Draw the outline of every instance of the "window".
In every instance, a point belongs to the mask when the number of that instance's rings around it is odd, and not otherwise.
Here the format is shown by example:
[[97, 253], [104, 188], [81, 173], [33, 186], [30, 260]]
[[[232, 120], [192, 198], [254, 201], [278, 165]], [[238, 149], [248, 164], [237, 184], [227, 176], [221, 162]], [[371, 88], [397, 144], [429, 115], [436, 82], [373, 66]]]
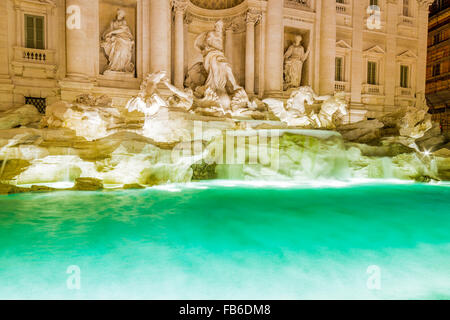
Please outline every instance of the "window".
[[403, 16], [404, 16], [408, 17], [409, 15], [409, 0], [403, 0]]
[[433, 38], [434, 42], [432, 43], [437, 44], [440, 42], [441, 42], [441, 33], [439, 32], [440, 33], [436, 33]]
[[335, 81], [344, 81], [344, 67], [343, 63], [344, 61], [343, 57], [336, 57], [335, 62]]
[[440, 65], [441, 67], [440, 63], [433, 65], [432, 70], [432, 75], [433, 77], [438, 76], [441, 74]]
[[409, 67], [404, 65], [401, 65], [400, 68], [400, 87], [404, 88], [408, 88], [409, 86], [408, 80], [409, 76]]
[[25, 104], [29, 104], [34, 105], [41, 114], [45, 114], [46, 106], [46, 98], [32, 97], [25, 97]]
[[44, 16], [37, 16], [25, 15], [25, 31], [26, 47], [29, 48], [40, 49], [44, 49]]
[[341, 4], [345, 4], [345, 0], [336, 0], [336, 2]]
[[372, 85], [376, 85], [377, 83], [377, 73], [376, 75], [377, 69], [377, 63], [372, 61], [370, 61], [368, 62], [367, 75], [367, 83]]
[[378, 6], [378, 0], [370, 0], [370, 6]]

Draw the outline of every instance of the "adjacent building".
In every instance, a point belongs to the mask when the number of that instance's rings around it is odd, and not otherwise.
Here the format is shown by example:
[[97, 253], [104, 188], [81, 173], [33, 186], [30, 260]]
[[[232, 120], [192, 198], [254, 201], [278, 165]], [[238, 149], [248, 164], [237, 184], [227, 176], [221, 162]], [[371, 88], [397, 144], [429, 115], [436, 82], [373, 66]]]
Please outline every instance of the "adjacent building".
[[[304, 51], [309, 52], [301, 70], [301, 85], [308, 85], [321, 95], [345, 92], [351, 109], [348, 121], [372, 118], [394, 110], [400, 106], [424, 103], [427, 54], [428, 17], [431, 0], [170, 0], [1, 0], [0, 5], [0, 106], [4, 108], [29, 103], [35, 104], [42, 112], [48, 104], [60, 99], [72, 100], [79, 93], [108, 94], [119, 107], [136, 94], [144, 75], [165, 69], [176, 86], [183, 87], [183, 81], [190, 68], [202, 59], [200, 52], [195, 48], [195, 40], [202, 32], [212, 29], [215, 22], [221, 18], [224, 22], [224, 51], [239, 84], [245, 88], [249, 95], [285, 98], [290, 94], [285, 85], [285, 53], [301, 34]], [[125, 45], [132, 48], [131, 56], [127, 57], [122, 71], [111, 69], [105, 43], [111, 40], [108, 30], [123, 23], [124, 18], [129, 31], [124, 34]]]
[[450, 0], [436, 0], [432, 5], [430, 9], [428, 47], [427, 70], [427, 84], [426, 91], [427, 101], [434, 120], [439, 121], [443, 130], [450, 131]]

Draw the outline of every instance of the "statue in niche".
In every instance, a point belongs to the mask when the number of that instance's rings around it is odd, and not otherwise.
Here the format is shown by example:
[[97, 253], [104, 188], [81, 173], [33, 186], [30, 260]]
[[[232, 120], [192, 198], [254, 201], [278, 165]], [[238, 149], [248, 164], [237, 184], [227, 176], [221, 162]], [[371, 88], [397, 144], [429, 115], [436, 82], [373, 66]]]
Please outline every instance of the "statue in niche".
[[[190, 80], [201, 80], [202, 74], [198, 72], [203, 68], [207, 76], [204, 85], [195, 89], [197, 97], [204, 97], [202, 103], [217, 106], [221, 109], [223, 113], [235, 113], [240, 112], [242, 108], [246, 108], [249, 102], [248, 97], [245, 91], [237, 82], [233, 74], [231, 66], [225, 57], [223, 43], [224, 24], [222, 20], [218, 20], [215, 24], [214, 30], [205, 32], [199, 35], [195, 41], [195, 48], [201, 52], [203, 59], [203, 64], [199, 64], [192, 70], [188, 74]], [[193, 74], [197, 69], [198, 77], [193, 77]], [[194, 81], [187, 84], [192, 84], [199, 81]]]
[[304, 48], [301, 44], [302, 40], [302, 35], [296, 35], [294, 43], [288, 48], [284, 56], [284, 73], [285, 79], [284, 90], [287, 90], [291, 88], [297, 88], [301, 86], [302, 75], [303, 65], [306, 60], [309, 56], [310, 52], [310, 48], [305, 52]]
[[225, 91], [227, 84], [231, 85], [231, 89], [235, 91], [242, 88], [237, 83], [233, 74], [231, 66], [228, 62], [224, 54], [223, 41], [224, 24], [222, 20], [215, 23], [215, 29], [212, 31], [204, 32], [198, 36], [195, 42], [195, 48], [202, 53], [204, 63], [204, 67], [208, 74], [206, 82], [206, 86], [218, 92]]
[[[267, 104], [270, 111], [283, 122], [290, 126], [309, 128], [334, 129], [339, 121], [341, 117], [348, 114], [347, 108], [347, 104], [345, 100], [345, 94], [339, 93], [333, 96], [319, 96], [313, 91], [311, 87], [305, 86], [294, 90], [288, 100], [286, 106], [282, 100], [270, 98], [262, 101]], [[311, 106], [317, 101], [323, 102], [318, 113], [313, 110], [308, 114], [305, 107], [305, 103]]]
[[102, 47], [108, 60], [108, 64], [105, 71], [106, 72], [110, 71], [117, 72], [133, 73], [135, 68], [132, 61], [133, 57], [134, 39], [130, 29], [125, 19], [125, 11], [119, 8], [115, 19], [110, 24], [109, 28], [104, 33], [102, 37], [101, 47]]

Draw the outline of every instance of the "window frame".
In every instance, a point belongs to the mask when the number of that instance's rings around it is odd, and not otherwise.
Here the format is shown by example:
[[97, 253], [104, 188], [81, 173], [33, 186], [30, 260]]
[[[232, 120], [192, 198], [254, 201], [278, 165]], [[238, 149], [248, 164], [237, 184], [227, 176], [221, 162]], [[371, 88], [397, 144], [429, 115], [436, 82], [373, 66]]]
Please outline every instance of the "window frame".
[[[370, 60], [371, 59], [367, 60], [367, 65], [366, 70], [367, 74], [367, 78], [366, 80], [367, 84], [372, 85], [379, 85], [378, 76], [378, 69], [379, 65], [378, 61]], [[368, 66], [373, 65], [373, 67], [374, 65], [373, 72], [375, 74], [371, 75], [372, 68], [371, 68]]]
[[[40, 15], [34, 14], [24, 13], [23, 25], [24, 29], [24, 47], [27, 48], [33, 49], [44, 50], [46, 49], [46, 16], [44, 15]], [[33, 18], [33, 47], [28, 46], [28, 18]], [[36, 21], [41, 19], [42, 23], [42, 48], [38, 47]]]
[[[400, 64], [400, 87], [403, 88], [407, 89], [410, 88], [410, 74], [411, 74], [410, 70], [410, 66], [405, 64]], [[406, 70], [406, 75], [404, 75], [403, 70]]]

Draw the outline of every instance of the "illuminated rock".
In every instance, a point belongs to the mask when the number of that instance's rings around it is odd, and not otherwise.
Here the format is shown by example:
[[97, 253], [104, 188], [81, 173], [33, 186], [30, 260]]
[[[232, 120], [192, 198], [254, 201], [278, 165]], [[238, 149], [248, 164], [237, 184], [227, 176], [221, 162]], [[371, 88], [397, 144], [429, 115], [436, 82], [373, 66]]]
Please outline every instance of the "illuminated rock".
[[42, 116], [38, 111], [33, 105], [26, 105], [16, 108], [12, 108], [6, 111], [0, 113], [0, 130], [14, 128], [20, 126], [25, 126], [32, 123], [36, 123], [41, 120]]

